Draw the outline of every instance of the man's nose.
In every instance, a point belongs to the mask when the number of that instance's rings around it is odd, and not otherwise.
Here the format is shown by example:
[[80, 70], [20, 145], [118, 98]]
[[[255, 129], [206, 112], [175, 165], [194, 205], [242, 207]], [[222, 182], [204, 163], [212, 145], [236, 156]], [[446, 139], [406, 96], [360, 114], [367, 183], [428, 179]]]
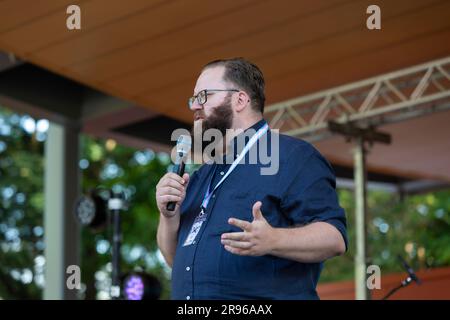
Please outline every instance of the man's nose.
[[203, 109], [203, 105], [198, 103], [197, 99], [196, 98], [190, 108], [193, 111], [201, 110]]

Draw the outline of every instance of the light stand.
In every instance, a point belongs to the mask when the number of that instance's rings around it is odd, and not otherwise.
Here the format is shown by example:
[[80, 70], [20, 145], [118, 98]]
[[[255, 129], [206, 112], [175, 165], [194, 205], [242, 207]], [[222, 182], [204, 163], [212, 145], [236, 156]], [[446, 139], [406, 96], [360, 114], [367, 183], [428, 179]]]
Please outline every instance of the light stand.
[[124, 199], [118, 195], [113, 192], [111, 197], [108, 201], [108, 210], [111, 212], [113, 221], [113, 234], [112, 241], [113, 239], [112, 254], [112, 283], [111, 290], [110, 294], [113, 299], [119, 299], [121, 294], [120, 273], [120, 249], [122, 240], [121, 225], [121, 221], [120, 210], [127, 210], [127, 205]]

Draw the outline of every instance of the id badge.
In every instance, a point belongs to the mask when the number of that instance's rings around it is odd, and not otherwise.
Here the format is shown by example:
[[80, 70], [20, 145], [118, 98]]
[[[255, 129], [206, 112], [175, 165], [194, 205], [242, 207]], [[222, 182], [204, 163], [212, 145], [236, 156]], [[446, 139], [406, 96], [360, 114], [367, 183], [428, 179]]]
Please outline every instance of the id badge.
[[200, 230], [202, 225], [206, 219], [206, 215], [203, 210], [202, 210], [198, 216], [196, 217], [188, 235], [183, 244], [183, 247], [188, 246], [194, 243], [196, 237]]

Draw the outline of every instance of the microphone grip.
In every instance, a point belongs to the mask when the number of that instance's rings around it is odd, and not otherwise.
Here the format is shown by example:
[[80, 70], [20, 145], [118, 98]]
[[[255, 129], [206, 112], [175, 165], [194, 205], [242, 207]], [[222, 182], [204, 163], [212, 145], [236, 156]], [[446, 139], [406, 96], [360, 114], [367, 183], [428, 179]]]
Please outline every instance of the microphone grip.
[[[182, 161], [180, 161], [180, 163], [175, 165], [173, 171], [175, 173], [179, 175], [179, 176], [183, 176], [185, 169], [185, 163]], [[169, 211], [173, 211], [175, 210], [176, 202], [170, 202], [168, 203], [167, 204], [166, 209]]]

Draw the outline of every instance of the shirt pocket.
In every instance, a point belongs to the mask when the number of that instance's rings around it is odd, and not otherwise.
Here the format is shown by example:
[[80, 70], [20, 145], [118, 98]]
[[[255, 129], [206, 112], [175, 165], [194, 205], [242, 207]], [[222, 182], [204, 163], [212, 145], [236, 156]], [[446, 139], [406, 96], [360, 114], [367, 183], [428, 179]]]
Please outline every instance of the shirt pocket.
[[220, 243], [220, 238], [223, 233], [243, 232], [243, 230], [228, 223], [229, 218], [235, 218], [249, 222], [253, 222], [252, 206], [257, 200], [258, 194], [252, 190], [233, 190], [228, 193], [226, 199], [225, 197], [216, 203], [212, 214], [210, 223], [212, 228], [208, 233], [210, 243], [217, 241], [220, 245], [220, 249], [216, 254], [218, 257], [218, 276], [220, 276], [221, 282], [226, 283], [227, 290], [231, 290], [233, 283], [237, 282], [237, 287], [241, 289], [245, 288], [247, 289], [259, 286], [266, 281], [272, 281], [275, 270], [275, 266], [274, 257], [269, 255], [256, 257], [252, 256], [242, 256], [234, 254], [226, 250]]
[[253, 220], [252, 211], [252, 205], [253, 205], [251, 192], [247, 191], [242, 192], [232, 191], [222, 198], [216, 203], [212, 213], [212, 218], [214, 226], [213, 233], [220, 233], [241, 231], [243, 230], [228, 223], [229, 218], [234, 218], [251, 222]]
[[230, 197], [230, 201], [235, 202], [234, 211], [237, 214], [233, 217], [243, 220], [251, 222], [253, 221], [253, 206], [258, 201], [262, 202], [261, 211], [264, 217], [271, 226], [275, 227], [285, 225], [282, 221], [284, 218], [281, 211], [280, 202], [280, 197], [270, 188], [256, 187], [252, 190], [240, 191], [234, 191]]

